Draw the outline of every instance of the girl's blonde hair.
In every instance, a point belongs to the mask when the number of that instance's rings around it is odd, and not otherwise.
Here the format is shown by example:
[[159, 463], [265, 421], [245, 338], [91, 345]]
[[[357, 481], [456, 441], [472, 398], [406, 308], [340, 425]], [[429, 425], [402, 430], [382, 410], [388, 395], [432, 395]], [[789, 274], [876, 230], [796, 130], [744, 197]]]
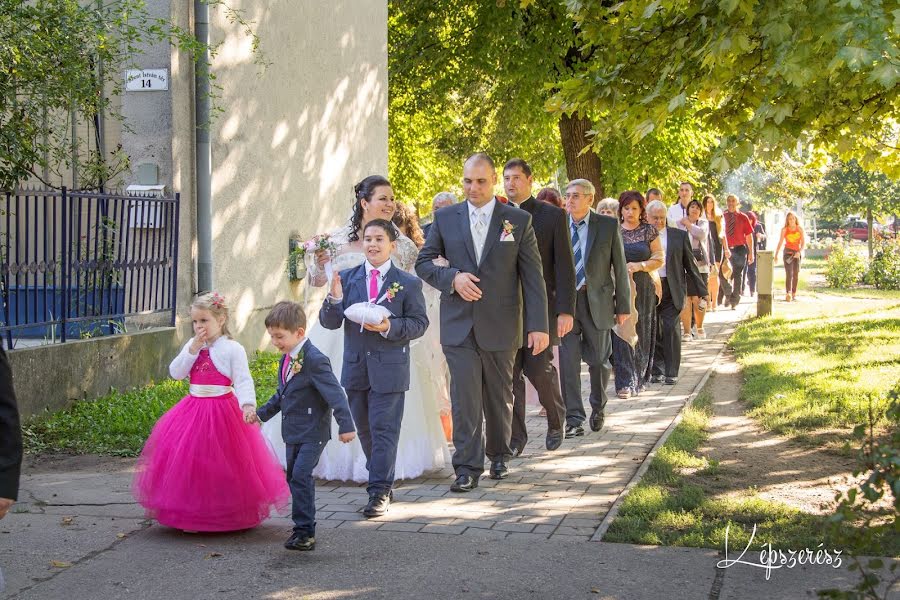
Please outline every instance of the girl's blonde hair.
[[197, 295], [191, 303], [191, 309], [195, 308], [208, 311], [217, 319], [224, 316], [224, 321], [222, 327], [222, 334], [231, 338], [231, 333], [228, 328], [229, 309], [225, 301], [224, 297], [217, 292], [205, 292]]
[[801, 223], [797, 214], [792, 210], [787, 210], [785, 215], [784, 228], [787, 228], [788, 224], [788, 218], [792, 216], [794, 219], [796, 228], [802, 231], [803, 227]]

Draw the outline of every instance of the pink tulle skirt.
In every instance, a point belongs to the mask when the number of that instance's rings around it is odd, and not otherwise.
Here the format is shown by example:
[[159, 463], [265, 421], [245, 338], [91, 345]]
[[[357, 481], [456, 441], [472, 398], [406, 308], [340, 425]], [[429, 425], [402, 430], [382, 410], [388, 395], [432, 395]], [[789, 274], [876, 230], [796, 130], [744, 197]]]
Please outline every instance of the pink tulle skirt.
[[134, 495], [145, 508], [148, 515], [164, 525], [179, 529], [210, 532], [239, 530], [255, 527], [268, 517], [273, 508], [284, 508], [290, 502], [290, 494], [283, 471], [269, 450], [257, 426], [245, 423], [233, 395], [214, 397], [197, 397], [188, 395], [168, 411], [156, 424], [142, 451], [133, 485]]

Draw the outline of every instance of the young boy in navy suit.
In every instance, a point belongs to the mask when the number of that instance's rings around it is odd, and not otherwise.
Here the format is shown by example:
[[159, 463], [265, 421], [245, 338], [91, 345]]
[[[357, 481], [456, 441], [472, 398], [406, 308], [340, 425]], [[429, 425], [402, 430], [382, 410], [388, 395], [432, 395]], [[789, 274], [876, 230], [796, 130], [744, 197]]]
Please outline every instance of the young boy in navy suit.
[[[348, 395], [352, 413], [367, 460], [369, 501], [362, 514], [369, 518], [380, 516], [386, 512], [391, 501], [397, 450], [404, 405], [404, 397], [410, 383], [409, 341], [423, 336], [429, 325], [421, 280], [391, 264], [391, 254], [396, 248], [397, 231], [393, 224], [383, 219], [376, 219], [367, 223], [363, 231], [363, 245], [367, 260], [363, 264], [334, 275], [330, 292], [319, 313], [320, 323], [329, 330], [344, 326], [344, 351], [341, 382]], [[366, 324], [362, 330], [359, 324], [344, 319], [344, 312], [349, 306], [369, 300], [389, 309], [391, 315], [377, 324]]]
[[282, 411], [282, 435], [286, 444], [287, 477], [292, 496], [293, 533], [284, 546], [291, 550], [313, 550], [315, 546], [315, 485], [312, 473], [331, 434], [332, 412], [339, 426], [339, 440], [344, 443], [352, 441], [356, 435], [346, 395], [334, 375], [328, 358], [305, 338], [306, 315], [298, 303], [284, 301], [276, 304], [264, 320], [273, 344], [283, 355], [279, 365], [278, 390], [267, 403], [248, 417], [248, 422], [265, 421]]

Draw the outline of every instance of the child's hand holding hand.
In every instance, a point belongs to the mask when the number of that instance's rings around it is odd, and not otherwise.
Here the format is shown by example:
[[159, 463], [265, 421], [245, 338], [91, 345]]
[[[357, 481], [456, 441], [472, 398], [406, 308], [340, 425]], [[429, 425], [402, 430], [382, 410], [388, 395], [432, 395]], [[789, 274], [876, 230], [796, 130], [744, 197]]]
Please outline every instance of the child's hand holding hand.
[[356, 432], [350, 432], [346, 433], [339, 433], [339, 440], [343, 443], [348, 443], [353, 441], [356, 437]]
[[259, 423], [260, 421], [258, 416], [254, 407], [250, 405], [246, 405], [242, 407], [243, 411], [243, 417], [245, 422], [249, 424]]

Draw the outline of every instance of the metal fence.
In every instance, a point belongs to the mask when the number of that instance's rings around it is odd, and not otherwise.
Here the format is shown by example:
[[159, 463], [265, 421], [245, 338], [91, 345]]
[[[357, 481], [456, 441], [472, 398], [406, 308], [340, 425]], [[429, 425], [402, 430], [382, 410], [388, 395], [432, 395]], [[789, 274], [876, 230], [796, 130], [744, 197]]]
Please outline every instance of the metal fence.
[[71, 192], [63, 188], [58, 191], [19, 190], [0, 194], [0, 284], [2, 288], [2, 308], [0, 334], [10, 350], [21, 340], [30, 339], [50, 343], [123, 332], [126, 317], [162, 313], [174, 326], [178, 254], [179, 194], [172, 197], [139, 196], [90, 192]]

